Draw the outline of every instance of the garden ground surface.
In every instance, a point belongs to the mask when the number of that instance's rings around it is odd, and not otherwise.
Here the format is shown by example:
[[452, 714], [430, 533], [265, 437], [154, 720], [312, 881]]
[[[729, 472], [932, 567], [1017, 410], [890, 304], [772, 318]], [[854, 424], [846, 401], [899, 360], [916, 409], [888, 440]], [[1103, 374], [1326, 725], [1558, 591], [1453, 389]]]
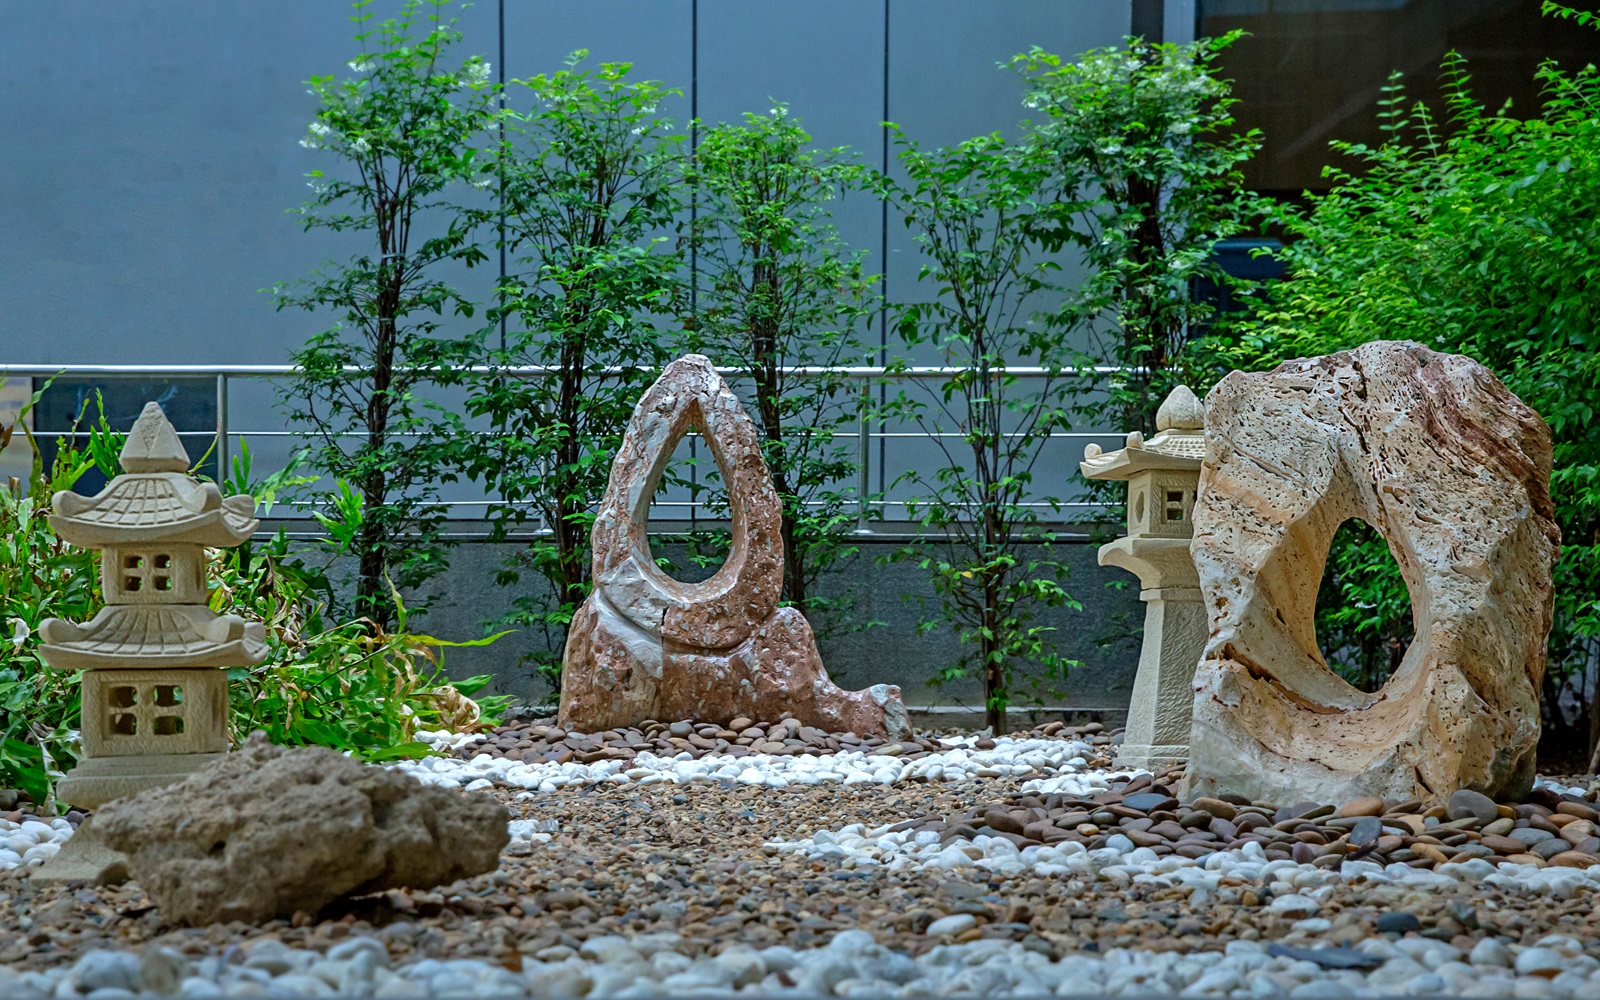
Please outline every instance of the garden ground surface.
[[[1330, 803], [1261, 810], [1222, 800], [1174, 801], [1175, 777], [1112, 772], [1107, 736], [1058, 726], [996, 741], [970, 737], [870, 745], [791, 727], [744, 736], [710, 727], [577, 737], [523, 725], [456, 748], [455, 756], [403, 765], [425, 781], [484, 789], [508, 803], [514, 837], [497, 872], [432, 891], [392, 892], [271, 924], [171, 927], [135, 885], [32, 887], [25, 864], [0, 874], [0, 979], [5, 997], [162, 995], [635, 996], [753, 990], [763, 995], [1135, 994], [1597, 996], [1600, 988], [1600, 841], [1595, 832], [1600, 781], [1568, 777], [1504, 807], [1466, 797], [1442, 816], [1403, 802]], [[0, 844], [24, 834], [10, 814]]]

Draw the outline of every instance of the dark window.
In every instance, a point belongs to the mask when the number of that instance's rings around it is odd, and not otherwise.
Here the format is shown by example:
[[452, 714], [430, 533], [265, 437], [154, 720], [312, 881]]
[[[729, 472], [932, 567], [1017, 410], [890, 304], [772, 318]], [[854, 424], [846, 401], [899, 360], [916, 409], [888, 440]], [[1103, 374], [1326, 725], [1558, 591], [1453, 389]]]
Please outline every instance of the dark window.
[[1600, 33], [1573, 23], [1540, 16], [1540, 0], [1199, 0], [1198, 32], [1212, 37], [1237, 28], [1249, 33], [1221, 57], [1222, 76], [1232, 80], [1238, 124], [1263, 130], [1266, 146], [1245, 168], [1247, 184], [1255, 190], [1293, 196], [1305, 190], [1323, 190], [1322, 167], [1334, 161], [1328, 142], [1337, 139], [1376, 145], [1384, 140], [1376, 116], [1377, 101], [1391, 71], [1402, 71], [1407, 95], [1440, 110], [1439, 70], [1444, 55], [1452, 49], [1466, 56], [1476, 98], [1495, 110], [1509, 98], [1513, 114], [1532, 117], [1540, 102], [1540, 87], [1533, 73], [1543, 60], [1554, 59], [1570, 71], [1600, 59]]

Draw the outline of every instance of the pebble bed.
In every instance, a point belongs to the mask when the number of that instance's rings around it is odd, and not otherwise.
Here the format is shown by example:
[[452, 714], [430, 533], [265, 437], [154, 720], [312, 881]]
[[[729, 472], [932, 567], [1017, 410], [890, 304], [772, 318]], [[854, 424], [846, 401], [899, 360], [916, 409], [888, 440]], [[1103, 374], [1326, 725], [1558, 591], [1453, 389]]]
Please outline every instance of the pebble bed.
[[[479, 736], [458, 736], [447, 733], [424, 733], [421, 738], [449, 748], [456, 756], [469, 760], [481, 755], [532, 764], [631, 760], [641, 753], [676, 759], [697, 759], [711, 754], [719, 757], [819, 755], [857, 752], [870, 756], [891, 756], [910, 761], [945, 752], [954, 741], [980, 749], [994, 749], [997, 741], [980, 736], [954, 740], [918, 735], [896, 741], [847, 733], [832, 734], [788, 718], [775, 723], [757, 723], [747, 718], [736, 718], [726, 726], [682, 720], [669, 723], [650, 720], [637, 727], [588, 735], [568, 732], [549, 722], [502, 726]], [[1042, 725], [1035, 733], [1040, 738], [1072, 737], [1108, 755], [1113, 752], [1111, 736], [1097, 723], [1069, 729], [1058, 721]]]
[[993, 939], [935, 947], [915, 957], [883, 946], [864, 930], [845, 930], [818, 949], [729, 947], [714, 956], [690, 957], [677, 934], [590, 937], [572, 954], [521, 963], [519, 970], [475, 960], [422, 960], [394, 968], [386, 944], [377, 938], [351, 937], [321, 953], [266, 940], [233, 954], [192, 960], [170, 947], [142, 952], [90, 951], [69, 968], [18, 974], [9, 980], [12, 1000], [86, 996], [98, 1000], [133, 1000], [140, 996], [227, 997], [586, 997], [635, 998], [728, 995], [813, 997], [1070, 996], [1237, 996], [1313, 998], [1448, 994], [1465, 997], [1588, 997], [1600, 990], [1600, 962], [1575, 938], [1553, 934], [1532, 947], [1510, 948], [1490, 938], [1465, 955], [1449, 944], [1423, 938], [1371, 939], [1354, 948], [1318, 949], [1236, 940], [1220, 951], [1180, 954], [1114, 949], [1103, 955], [1076, 954], [1055, 961], [1022, 945]]
[[[683, 750], [666, 757], [645, 749], [625, 757], [600, 757], [588, 762], [571, 758], [528, 763], [518, 758], [477, 753], [464, 760], [461, 755], [398, 762], [393, 765], [426, 783], [476, 790], [501, 787], [548, 794], [565, 787], [605, 783], [642, 785], [726, 780], [778, 789], [793, 784], [889, 785], [910, 781], [958, 781], [977, 778], [1060, 774], [1058, 779], [1077, 787], [1077, 773], [1095, 761], [1103, 765], [1111, 762], [1095, 746], [1077, 739], [968, 737], [859, 747], [848, 742], [839, 751], [776, 753], [757, 751], [736, 755]], [[431, 733], [421, 736], [438, 744], [446, 737]]]
[[16, 855], [13, 872], [0, 871], [0, 996], [22, 1000], [83, 997], [488, 997], [1129, 995], [1594, 997], [1600, 994], [1600, 790], [1591, 779], [1541, 784], [1525, 803], [1499, 804], [1466, 792], [1437, 810], [1382, 799], [1270, 809], [1239, 800], [1175, 798], [1175, 776], [1112, 771], [1108, 733], [1059, 726], [1010, 738], [952, 737], [876, 743], [781, 724], [727, 728], [678, 723], [578, 738], [547, 726], [515, 726], [483, 738], [428, 733], [427, 740], [452, 755], [396, 765], [431, 783], [487, 791], [508, 803], [512, 840], [498, 872], [429, 892], [389, 893], [263, 926], [167, 927], [136, 886], [31, 888], [20, 876], [69, 836], [73, 822], [0, 814], [0, 849]]

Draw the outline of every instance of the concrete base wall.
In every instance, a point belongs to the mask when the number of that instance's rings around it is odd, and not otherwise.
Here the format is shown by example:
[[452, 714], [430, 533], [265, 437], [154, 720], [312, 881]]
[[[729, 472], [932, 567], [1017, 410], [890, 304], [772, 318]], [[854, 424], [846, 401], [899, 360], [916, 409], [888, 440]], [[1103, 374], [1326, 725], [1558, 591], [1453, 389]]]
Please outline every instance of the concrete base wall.
[[[926, 573], [911, 562], [883, 562], [900, 544], [867, 539], [856, 557], [820, 582], [822, 597], [853, 600], [851, 620], [871, 627], [830, 627], [819, 621], [819, 645], [828, 671], [843, 687], [858, 688], [881, 682], [901, 685], [907, 705], [944, 707], [921, 724], [969, 725], [982, 714], [981, 686], [971, 677], [933, 688], [926, 683], [938, 670], [958, 662], [961, 648], [947, 625], [919, 630], [919, 621], [939, 617], [939, 604]], [[1051, 551], [1071, 568], [1063, 585], [1083, 609], [1042, 609], [1036, 624], [1055, 629], [1051, 636], [1065, 657], [1083, 662], [1063, 680], [1051, 680], [1024, 670], [1015, 685], [1014, 701], [1019, 709], [1030, 703], [1068, 710], [1074, 720], [1120, 724], [1125, 716], [1139, 655], [1143, 611], [1135, 579], [1124, 571], [1097, 566], [1095, 544], [1064, 542]], [[545, 590], [542, 581], [528, 575], [516, 589], [497, 586], [493, 577], [503, 560], [521, 548], [517, 545], [467, 541], [450, 554], [451, 570], [418, 596], [429, 608], [417, 627], [441, 638], [461, 640], [483, 635], [487, 624], [509, 610], [515, 597]], [[497, 674], [495, 689], [535, 704], [552, 700], [550, 688], [524, 660], [528, 654], [555, 648], [546, 636], [523, 630], [484, 648], [445, 650], [445, 666], [451, 675]], [[658, 544], [656, 552], [686, 566], [684, 545]], [[678, 574], [687, 580], [709, 575], [709, 571]], [[1041, 720], [1062, 717], [1058, 711]]]

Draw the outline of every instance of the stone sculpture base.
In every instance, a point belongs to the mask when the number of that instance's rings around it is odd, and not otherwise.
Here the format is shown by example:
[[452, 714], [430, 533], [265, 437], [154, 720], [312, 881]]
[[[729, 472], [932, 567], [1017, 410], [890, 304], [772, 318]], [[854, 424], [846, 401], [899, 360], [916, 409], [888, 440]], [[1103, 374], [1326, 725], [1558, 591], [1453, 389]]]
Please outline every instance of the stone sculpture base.
[[43, 865], [33, 871], [29, 877], [31, 882], [42, 885], [74, 881], [80, 881], [98, 885], [116, 885], [130, 880], [127, 856], [108, 847], [93, 825], [93, 817], [87, 817], [59, 851]]
[[754, 636], [723, 654], [679, 648], [655, 638], [661, 649], [661, 661], [648, 664], [635, 655], [637, 631], [627, 619], [609, 610], [604, 599], [591, 596], [572, 623], [565, 662], [595, 664], [595, 669], [569, 672], [564, 679], [560, 715], [563, 726], [593, 732], [634, 725], [646, 718], [671, 721], [684, 719], [725, 724], [739, 717], [770, 721], [788, 715], [822, 730], [899, 738], [911, 730], [898, 690], [882, 683], [860, 691], [842, 690], [828, 678], [806, 618], [792, 608], [780, 608]]
[[57, 787], [57, 798], [80, 808], [95, 809], [109, 801], [181, 781], [224, 756], [220, 753], [192, 753], [85, 758], [64, 777]]

